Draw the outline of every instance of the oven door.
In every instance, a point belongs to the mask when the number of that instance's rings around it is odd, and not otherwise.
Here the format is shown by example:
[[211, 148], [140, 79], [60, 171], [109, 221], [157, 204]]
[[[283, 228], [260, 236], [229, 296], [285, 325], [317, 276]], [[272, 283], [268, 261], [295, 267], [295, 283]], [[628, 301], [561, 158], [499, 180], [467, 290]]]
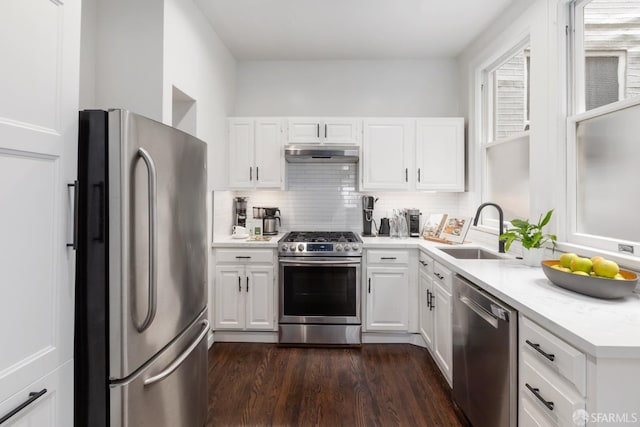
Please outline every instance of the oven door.
[[360, 307], [361, 258], [335, 258], [307, 257], [305, 258], [280, 258], [279, 284], [280, 312], [279, 322], [285, 324], [289, 323], [298, 324], [361, 324]]

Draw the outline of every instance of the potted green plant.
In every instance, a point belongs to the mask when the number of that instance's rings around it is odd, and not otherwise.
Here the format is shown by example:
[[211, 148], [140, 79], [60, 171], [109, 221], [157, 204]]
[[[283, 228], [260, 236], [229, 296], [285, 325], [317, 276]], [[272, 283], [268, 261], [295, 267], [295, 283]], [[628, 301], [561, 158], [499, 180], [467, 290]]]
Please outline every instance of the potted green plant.
[[555, 250], [557, 236], [552, 234], [544, 234], [543, 227], [547, 225], [552, 217], [553, 209], [546, 213], [544, 217], [540, 216], [538, 223], [531, 223], [527, 220], [515, 219], [511, 220], [512, 228], [508, 228], [507, 231], [499, 236], [499, 241], [505, 241], [505, 248], [507, 252], [514, 241], [520, 241], [524, 249], [523, 254], [524, 263], [531, 266], [538, 266], [543, 256], [544, 250], [544, 246], [547, 242], [551, 242], [553, 251]]

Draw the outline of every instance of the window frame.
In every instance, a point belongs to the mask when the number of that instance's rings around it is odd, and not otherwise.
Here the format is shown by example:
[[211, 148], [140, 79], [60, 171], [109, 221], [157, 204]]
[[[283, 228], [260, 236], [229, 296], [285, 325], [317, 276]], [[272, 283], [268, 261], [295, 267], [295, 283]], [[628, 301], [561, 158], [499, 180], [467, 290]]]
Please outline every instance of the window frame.
[[[569, 63], [567, 74], [568, 106], [566, 124], [566, 167], [565, 220], [564, 241], [557, 246], [562, 250], [579, 251], [585, 255], [600, 254], [604, 251], [609, 257], [640, 268], [640, 242], [635, 242], [578, 232], [578, 192], [577, 141], [576, 137], [577, 126], [580, 122], [614, 112], [640, 104], [640, 96], [625, 98], [626, 84], [626, 51], [613, 49], [585, 51], [584, 38], [584, 8], [593, 0], [576, 0], [569, 3], [569, 32], [570, 36], [567, 57]], [[619, 100], [590, 110], [586, 111], [585, 61], [586, 56], [616, 56], [620, 57], [618, 65]], [[634, 254], [627, 254], [620, 251], [620, 245], [632, 246]]]
[[[495, 139], [495, 104], [496, 100], [494, 95], [495, 89], [493, 74], [498, 68], [517, 53], [523, 51], [525, 52], [524, 71], [525, 84], [529, 85], [526, 56], [530, 56], [531, 35], [527, 33], [502, 49], [491, 59], [476, 69], [477, 77], [476, 81], [479, 88], [479, 119], [480, 129], [478, 141], [478, 147], [480, 163], [480, 203], [490, 202], [488, 191], [488, 150], [497, 145], [516, 143], [524, 138], [530, 145], [530, 130], [524, 130], [499, 139]], [[499, 223], [496, 219], [487, 218], [483, 215], [477, 227], [479, 230], [498, 235]], [[524, 124], [529, 125], [530, 121], [527, 117], [527, 105], [531, 106], [525, 89], [525, 101]], [[510, 223], [505, 218], [505, 226], [509, 227]]]

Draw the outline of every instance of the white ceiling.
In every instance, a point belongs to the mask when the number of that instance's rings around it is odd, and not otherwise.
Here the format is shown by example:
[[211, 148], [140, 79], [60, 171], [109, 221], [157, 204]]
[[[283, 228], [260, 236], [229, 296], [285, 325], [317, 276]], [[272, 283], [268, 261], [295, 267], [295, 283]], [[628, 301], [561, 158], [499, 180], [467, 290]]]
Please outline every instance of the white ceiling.
[[454, 57], [459, 53], [514, 0], [195, 0], [212, 23], [218, 35], [238, 60], [312, 60], [335, 59], [413, 59]]

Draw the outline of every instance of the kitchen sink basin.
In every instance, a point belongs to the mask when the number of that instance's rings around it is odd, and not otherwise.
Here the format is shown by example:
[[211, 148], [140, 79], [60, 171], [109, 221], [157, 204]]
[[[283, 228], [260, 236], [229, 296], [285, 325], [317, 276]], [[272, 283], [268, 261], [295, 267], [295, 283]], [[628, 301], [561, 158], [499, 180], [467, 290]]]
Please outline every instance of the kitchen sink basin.
[[490, 260], [494, 259], [498, 260], [507, 258], [506, 255], [496, 253], [485, 250], [481, 248], [474, 248], [454, 247], [449, 248], [438, 248], [443, 252], [457, 259], [467, 259]]

